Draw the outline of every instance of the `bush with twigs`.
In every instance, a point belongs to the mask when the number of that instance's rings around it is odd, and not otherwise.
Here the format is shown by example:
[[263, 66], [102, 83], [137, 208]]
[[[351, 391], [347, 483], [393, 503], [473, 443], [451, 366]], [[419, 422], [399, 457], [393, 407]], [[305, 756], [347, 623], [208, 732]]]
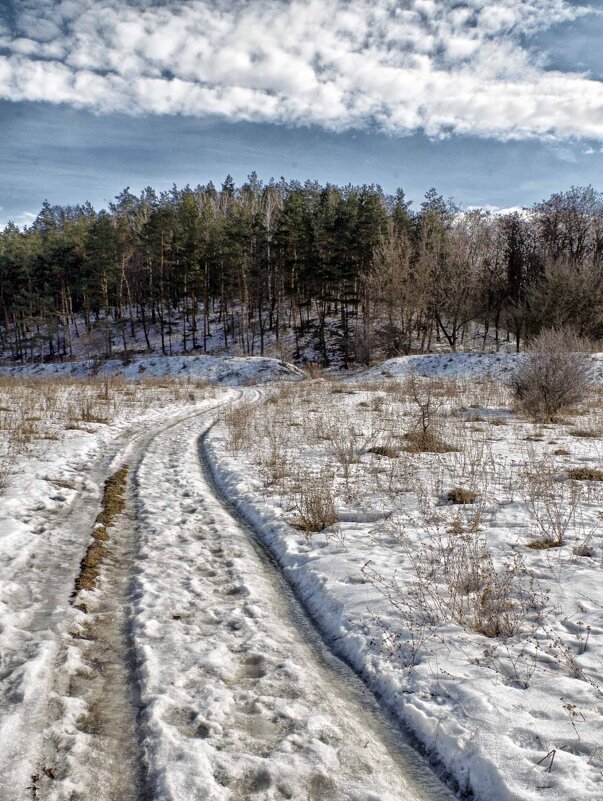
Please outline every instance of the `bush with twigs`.
[[588, 342], [570, 329], [561, 328], [544, 331], [533, 340], [523, 362], [514, 372], [511, 383], [518, 409], [533, 420], [544, 422], [554, 422], [560, 414], [570, 411], [587, 398], [592, 387], [592, 363], [589, 353], [590, 347]]
[[298, 514], [293, 524], [307, 535], [323, 531], [336, 524], [338, 519], [336, 514], [333, 489], [333, 475], [327, 470], [322, 470], [319, 474], [305, 473], [300, 476], [298, 489], [295, 495], [295, 509]]

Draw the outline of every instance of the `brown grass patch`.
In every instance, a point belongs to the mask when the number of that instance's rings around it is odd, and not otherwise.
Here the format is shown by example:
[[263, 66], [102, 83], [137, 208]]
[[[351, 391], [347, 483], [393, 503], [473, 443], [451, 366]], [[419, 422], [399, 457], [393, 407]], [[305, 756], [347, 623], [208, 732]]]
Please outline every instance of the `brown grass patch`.
[[124, 466], [114, 474], [107, 479], [104, 490], [101, 513], [99, 515], [96, 522], [101, 524], [106, 527], [110, 526], [117, 515], [121, 514], [125, 507], [125, 499], [124, 494], [127, 480], [128, 470], [128, 466]]
[[417, 431], [408, 432], [405, 436], [410, 443], [404, 450], [409, 453], [414, 453], [414, 454], [426, 452], [433, 453], [443, 453], [455, 451], [456, 449], [442, 440], [432, 432], [419, 430]]
[[389, 458], [391, 459], [399, 457], [399, 449], [393, 446], [389, 445], [378, 445], [368, 449], [368, 452], [378, 456]]
[[109, 552], [108, 548], [105, 544], [110, 538], [109, 529], [113, 524], [117, 516], [122, 513], [125, 507], [125, 493], [128, 471], [128, 467], [124, 466], [106, 480], [104, 490], [101, 511], [98, 515], [92, 535], [92, 540], [80, 565], [80, 571], [75, 582], [74, 596], [82, 590], [91, 590], [96, 588], [102, 565]]
[[448, 502], [455, 504], [466, 505], [475, 503], [478, 497], [477, 493], [474, 491], [469, 489], [458, 487], [454, 487], [448, 492], [446, 497]]
[[571, 436], [581, 438], [600, 438], [601, 434], [600, 430], [582, 429], [576, 429], [569, 432]]
[[562, 547], [564, 543], [556, 539], [540, 539], [529, 542], [526, 547], [535, 550], [544, 550], [554, 548]]
[[568, 471], [568, 477], [571, 479], [585, 481], [603, 481], [603, 470], [585, 467], [581, 467], [579, 468], [574, 468]]
[[80, 572], [75, 583], [75, 591], [90, 590], [96, 587], [101, 565], [108, 553], [108, 549], [100, 541], [99, 543], [95, 538], [88, 548], [80, 567]]

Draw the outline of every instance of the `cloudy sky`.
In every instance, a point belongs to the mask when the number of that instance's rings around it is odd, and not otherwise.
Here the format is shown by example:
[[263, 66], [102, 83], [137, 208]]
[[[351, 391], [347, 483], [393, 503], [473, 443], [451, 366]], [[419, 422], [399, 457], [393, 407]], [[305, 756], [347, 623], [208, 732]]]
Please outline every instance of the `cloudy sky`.
[[100, 208], [121, 188], [221, 181], [228, 172], [240, 181], [254, 168], [261, 177], [313, 178], [344, 183], [378, 182], [389, 192], [401, 185], [417, 202], [431, 185], [465, 205], [527, 205], [571, 184], [603, 185], [603, 3], [562, 0], [183, 0], [0, 0], [0, 225], [10, 218], [26, 224], [46, 197], [53, 203], [91, 202]]

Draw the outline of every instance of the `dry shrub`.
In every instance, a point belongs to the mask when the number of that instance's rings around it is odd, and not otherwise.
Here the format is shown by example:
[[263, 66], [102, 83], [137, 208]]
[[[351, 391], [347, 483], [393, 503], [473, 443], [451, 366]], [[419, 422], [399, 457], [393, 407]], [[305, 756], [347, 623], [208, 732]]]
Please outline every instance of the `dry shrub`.
[[554, 463], [544, 460], [533, 460], [524, 471], [522, 493], [527, 509], [534, 524], [536, 537], [528, 547], [539, 549], [564, 546], [567, 533], [575, 522], [576, 511], [581, 497], [581, 489], [574, 484], [559, 477]]
[[574, 468], [568, 471], [568, 476], [570, 479], [582, 481], [603, 481], [603, 470], [585, 467], [581, 467], [579, 468]]
[[295, 508], [297, 516], [293, 524], [308, 536], [316, 532], [321, 532], [337, 523], [337, 516], [334, 503], [333, 486], [333, 476], [329, 471], [323, 470], [318, 474], [307, 473], [300, 476], [298, 489], [295, 495]]
[[273, 414], [262, 418], [263, 428], [263, 435], [267, 448], [263, 451], [261, 465], [262, 471], [269, 484], [280, 485], [284, 490], [291, 473], [291, 469], [287, 449], [287, 438], [285, 432]]
[[338, 462], [343, 466], [345, 475], [347, 475], [350, 465], [359, 463], [363, 454], [366, 450], [367, 444], [366, 437], [358, 433], [349, 426], [342, 425], [334, 428], [332, 443], [332, 452]]
[[14, 461], [14, 454], [12, 451], [12, 443], [7, 443], [0, 454], [0, 490], [4, 489], [12, 472]]
[[590, 349], [588, 341], [578, 336], [570, 329], [562, 328], [546, 330], [533, 340], [523, 362], [514, 372], [511, 383], [513, 389], [518, 410], [534, 420], [552, 422], [556, 421], [560, 414], [570, 411], [587, 398], [592, 388], [592, 361], [588, 353]]
[[406, 630], [400, 644], [400, 655], [407, 665], [416, 664], [423, 644], [437, 633], [442, 624], [453, 623], [487, 637], [504, 639], [518, 634], [529, 615], [542, 609], [545, 599], [536, 586], [521, 557], [517, 554], [496, 566], [487, 548], [485, 536], [477, 534], [443, 532], [440, 528], [428, 530], [427, 536], [417, 540], [398, 520], [389, 524], [389, 533], [401, 546], [411, 577], [400, 583], [395, 576], [385, 577], [368, 562], [363, 569], [364, 578], [379, 590], [398, 614]]
[[254, 417], [255, 407], [253, 403], [243, 403], [227, 408], [223, 414], [222, 419], [226, 427], [228, 436], [228, 446], [229, 450], [233, 455], [246, 448], [251, 444], [253, 430], [252, 426]]
[[478, 497], [477, 493], [473, 490], [459, 487], [453, 487], [447, 494], [446, 498], [449, 503], [465, 505], [475, 503]]
[[439, 420], [437, 416], [438, 410], [442, 404], [441, 396], [437, 397], [438, 384], [430, 380], [421, 380], [416, 374], [411, 374], [408, 379], [407, 384], [409, 395], [414, 404], [415, 410], [413, 427], [406, 435], [409, 444], [406, 450], [412, 453], [430, 452], [435, 453], [442, 453], [455, 450], [441, 439], [439, 428]]
[[318, 362], [307, 362], [302, 368], [307, 377], [312, 380], [316, 379], [320, 379], [323, 375], [324, 370], [322, 365]]

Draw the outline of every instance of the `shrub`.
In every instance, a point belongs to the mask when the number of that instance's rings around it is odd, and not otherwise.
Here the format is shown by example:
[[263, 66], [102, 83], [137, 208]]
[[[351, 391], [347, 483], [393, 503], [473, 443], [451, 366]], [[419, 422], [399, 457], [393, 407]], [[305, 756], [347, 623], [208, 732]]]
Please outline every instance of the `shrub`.
[[603, 470], [585, 467], [581, 467], [579, 468], [575, 468], [568, 471], [568, 477], [574, 480], [591, 481], [603, 481]]
[[476, 492], [469, 489], [458, 487], [453, 487], [447, 494], [447, 502], [454, 504], [460, 504], [465, 505], [470, 504], [474, 504], [478, 497]]
[[523, 472], [522, 495], [535, 528], [536, 537], [527, 546], [534, 549], [542, 549], [560, 547], [564, 545], [568, 531], [575, 525], [577, 511], [581, 497], [581, 490], [574, 484], [560, 479], [554, 462], [545, 458], [530, 463]]
[[561, 328], [544, 331], [532, 342], [523, 362], [515, 371], [512, 380], [512, 386], [519, 411], [536, 420], [552, 422], [562, 413], [570, 410], [587, 397], [592, 385], [592, 363], [588, 353], [588, 342], [570, 330]]
[[408, 391], [416, 410], [413, 429], [406, 433], [406, 437], [410, 444], [406, 449], [409, 453], [420, 453], [424, 452], [441, 453], [448, 452], [454, 449], [441, 440], [439, 433], [439, 420], [437, 416], [438, 409], [441, 405], [441, 400], [436, 399], [435, 391], [437, 387], [436, 383], [432, 381], [421, 381], [416, 374], [411, 373], [408, 379]]
[[368, 452], [378, 456], [393, 459], [399, 457], [399, 450], [396, 446], [385, 444], [387, 445], [377, 445], [369, 448]]
[[332, 487], [333, 477], [326, 471], [322, 471], [318, 476], [308, 473], [300, 476], [300, 485], [295, 500], [295, 508], [298, 514], [293, 524], [308, 536], [315, 532], [323, 531], [338, 522], [335, 507]]
[[314, 361], [309, 361], [304, 365], [303, 370], [306, 375], [308, 379], [319, 379], [323, 377], [323, 365], [318, 362]]

